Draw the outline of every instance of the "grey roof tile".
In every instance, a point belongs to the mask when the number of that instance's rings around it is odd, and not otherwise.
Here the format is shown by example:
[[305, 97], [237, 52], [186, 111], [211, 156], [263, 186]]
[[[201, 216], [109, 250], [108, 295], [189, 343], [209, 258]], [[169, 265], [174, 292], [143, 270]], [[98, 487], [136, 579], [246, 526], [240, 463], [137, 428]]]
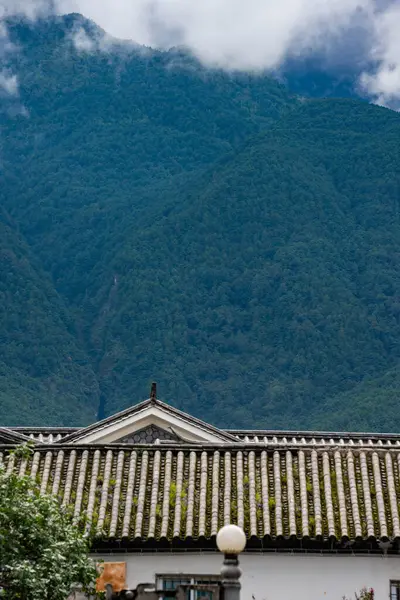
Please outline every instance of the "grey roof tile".
[[87, 517], [86, 528], [93, 527], [99, 536], [108, 539], [171, 539], [212, 538], [223, 524], [231, 522], [241, 525], [249, 538], [279, 537], [314, 538], [349, 540], [374, 538], [384, 540], [400, 537], [399, 509], [400, 491], [400, 453], [397, 446], [367, 447], [350, 446], [281, 448], [201, 448], [125, 447], [53, 447], [36, 448], [29, 460], [3, 455], [7, 469], [33, 477], [38, 481], [41, 491], [55, 494], [62, 504], [71, 506], [75, 518]]

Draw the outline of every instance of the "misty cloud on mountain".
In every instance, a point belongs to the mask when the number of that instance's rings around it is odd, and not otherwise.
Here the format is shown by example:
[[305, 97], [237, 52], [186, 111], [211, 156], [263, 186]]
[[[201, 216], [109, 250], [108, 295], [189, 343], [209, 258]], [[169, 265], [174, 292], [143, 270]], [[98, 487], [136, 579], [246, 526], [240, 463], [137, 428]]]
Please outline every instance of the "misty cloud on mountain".
[[[356, 39], [357, 47], [347, 57], [347, 61], [359, 63], [361, 50], [364, 62], [375, 61], [375, 68], [360, 75], [360, 87], [378, 103], [387, 104], [395, 102], [400, 97], [400, 45], [398, 33], [400, 29], [400, 7], [396, 1], [382, 2], [377, 0], [283, 0], [279, 2], [268, 0], [204, 0], [200, 3], [196, 0], [106, 0], [99, 2], [92, 0], [0, 0], [0, 14], [23, 14], [31, 18], [51, 12], [60, 14], [79, 12], [92, 19], [113, 36], [153, 47], [185, 45], [206, 65], [217, 66], [230, 70], [259, 71], [278, 68], [290, 56], [324, 54], [337, 61]], [[78, 44], [82, 44], [82, 39], [77, 37]]]

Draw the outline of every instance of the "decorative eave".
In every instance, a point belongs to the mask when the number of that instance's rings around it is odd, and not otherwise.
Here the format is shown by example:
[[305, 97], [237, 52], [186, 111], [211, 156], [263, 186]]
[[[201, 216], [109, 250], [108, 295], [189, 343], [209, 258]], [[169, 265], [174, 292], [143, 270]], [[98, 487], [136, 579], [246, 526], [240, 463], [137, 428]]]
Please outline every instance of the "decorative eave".
[[[233, 445], [255, 447], [276, 448], [304, 448], [311, 447], [328, 449], [337, 446], [341, 448], [359, 448], [363, 447], [380, 449], [385, 448], [400, 448], [400, 435], [392, 433], [327, 432], [307, 431], [253, 430], [220, 430], [230, 435], [229, 441], [209, 442], [201, 441], [202, 445], [222, 443], [228, 447]], [[60, 444], [73, 433], [78, 433], [84, 429], [76, 427], [9, 427], [9, 431], [22, 434], [37, 444]], [[179, 442], [182, 444], [190, 444], [191, 441], [182, 437]], [[164, 445], [169, 442], [161, 439], [160, 443]], [[79, 444], [79, 441], [69, 443]], [[125, 443], [118, 440], [118, 444]]]
[[8, 428], [12, 431], [21, 434], [25, 436], [34, 442], [51, 444], [56, 442], [60, 442], [62, 439], [76, 431], [78, 431], [82, 428], [74, 427], [47, 427], [43, 426], [33, 427], [28, 427], [22, 426], [20, 427], [14, 427]]
[[396, 447], [400, 449], [400, 435], [393, 433], [372, 433], [350, 432], [335, 432], [272, 430], [225, 430], [236, 438], [246, 444], [253, 445], [275, 446], [324, 447], [332, 447], [336, 446], [345, 447], [374, 447], [378, 448], [383, 447]]
[[323, 439], [328, 440], [333, 439], [337, 440], [341, 439], [345, 442], [351, 442], [356, 443], [360, 440], [371, 440], [371, 443], [383, 442], [389, 440], [400, 443], [400, 434], [393, 432], [382, 433], [378, 432], [335, 431], [309, 430], [287, 430], [265, 429], [225, 429], [226, 432], [240, 439], [248, 438], [249, 441], [253, 441], [256, 436], [261, 440], [265, 437], [271, 438], [275, 436], [282, 438], [302, 440], [302, 438], [319, 440]]
[[[275, 448], [332, 448], [338, 446], [342, 448], [359, 448], [363, 447], [380, 449], [385, 448], [400, 448], [400, 434], [391, 433], [330, 432], [272, 430], [220, 430], [230, 436], [228, 441], [208, 442], [202, 440], [201, 445], [221, 443], [228, 447], [233, 445], [254, 447]], [[22, 434], [37, 444], [60, 444], [73, 433], [80, 433], [85, 428], [71, 427], [9, 427], [10, 431]], [[191, 440], [180, 437], [179, 444], [191, 444]], [[168, 444], [167, 440], [158, 440], [163, 445]], [[81, 442], [72, 440], [73, 445], [79, 444]], [[125, 442], [138, 444], [147, 442], [132, 442]], [[122, 444], [121, 439], [114, 443]]]

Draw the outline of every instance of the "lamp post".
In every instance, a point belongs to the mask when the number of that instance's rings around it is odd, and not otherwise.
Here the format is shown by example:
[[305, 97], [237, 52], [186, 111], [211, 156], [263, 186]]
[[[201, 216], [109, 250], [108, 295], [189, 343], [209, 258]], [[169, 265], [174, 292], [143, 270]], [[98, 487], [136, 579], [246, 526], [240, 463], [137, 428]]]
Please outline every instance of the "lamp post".
[[241, 575], [241, 570], [239, 567], [238, 555], [242, 552], [246, 544], [246, 537], [242, 529], [235, 525], [231, 524], [225, 526], [220, 529], [217, 535], [216, 541], [218, 549], [224, 553], [224, 561], [221, 570], [223, 600], [240, 600], [240, 593], [241, 585], [239, 580]]

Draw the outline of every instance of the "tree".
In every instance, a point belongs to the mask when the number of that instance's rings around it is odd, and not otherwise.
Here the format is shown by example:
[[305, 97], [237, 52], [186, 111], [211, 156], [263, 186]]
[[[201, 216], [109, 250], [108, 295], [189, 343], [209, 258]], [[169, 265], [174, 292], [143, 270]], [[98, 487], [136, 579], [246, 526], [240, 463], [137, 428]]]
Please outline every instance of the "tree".
[[[76, 585], [80, 586], [84, 592], [94, 593], [94, 585], [97, 575], [96, 567], [88, 555], [90, 547], [90, 538], [84, 535], [69, 510], [61, 507], [57, 499], [49, 494], [40, 494], [39, 485], [28, 476], [19, 476], [12, 471], [7, 473], [4, 467], [0, 467], [0, 594], [4, 600], [65, 600]], [[20, 455], [23, 461], [31, 450], [27, 446], [16, 448], [14, 454]]]

